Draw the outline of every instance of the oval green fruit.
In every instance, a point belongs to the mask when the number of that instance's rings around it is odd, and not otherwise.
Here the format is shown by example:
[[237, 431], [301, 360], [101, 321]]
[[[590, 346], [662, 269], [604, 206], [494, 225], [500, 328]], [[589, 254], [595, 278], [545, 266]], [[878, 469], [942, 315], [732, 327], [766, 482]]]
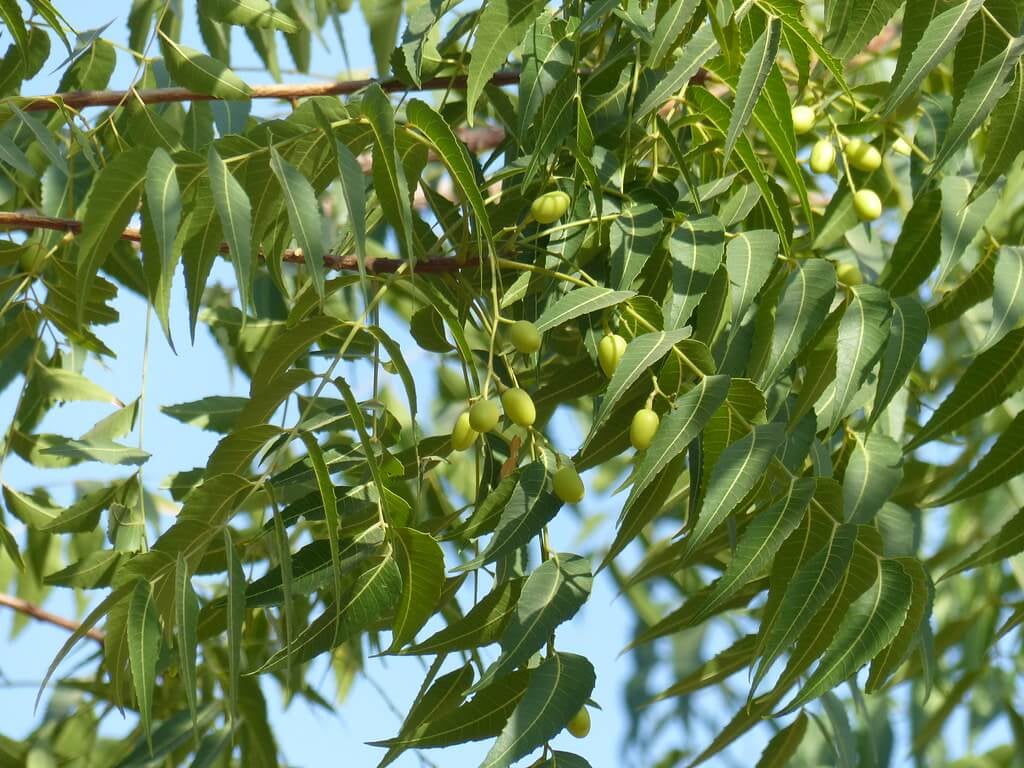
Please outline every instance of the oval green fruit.
[[827, 173], [833, 168], [835, 161], [836, 154], [835, 149], [831, 141], [823, 139], [815, 143], [812, 149], [809, 166], [814, 173]]
[[498, 407], [492, 400], [479, 400], [470, 407], [469, 414], [469, 423], [472, 429], [480, 433], [488, 432], [496, 426], [500, 417], [500, 412]]
[[864, 221], [872, 221], [878, 219], [882, 212], [882, 204], [880, 198], [873, 190], [867, 189], [862, 189], [857, 191], [854, 197], [853, 203], [855, 211], [860, 219]]
[[853, 167], [866, 172], [870, 172], [875, 170], [880, 167], [882, 160], [881, 154], [877, 148], [866, 142], [860, 139], [853, 139], [845, 146], [845, 153], [848, 161]]
[[567, 464], [557, 469], [552, 478], [553, 490], [558, 498], [567, 503], [577, 503], [583, 499], [585, 492], [583, 482], [572, 465]]
[[660, 424], [660, 420], [656, 412], [649, 408], [639, 409], [635, 414], [630, 425], [630, 441], [633, 447], [639, 451], [646, 450], [651, 443]]
[[531, 205], [530, 212], [534, 220], [542, 224], [550, 224], [560, 219], [567, 212], [570, 202], [569, 195], [563, 191], [557, 190], [540, 195]]
[[534, 403], [531, 397], [525, 390], [518, 388], [510, 388], [503, 393], [501, 398], [505, 414], [515, 424], [522, 427], [528, 427], [534, 424], [536, 417], [536, 411]]
[[891, 147], [894, 153], [906, 156], [910, 156], [912, 152], [912, 147], [908, 142], [901, 137], [899, 137], [892, 143]]
[[460, 414], [455, 423], [452, 433], [451, 440], [453, 448], [458, 451], [464, 451], [471, 447], [476, 440], [479, 434], [471, 427], [469, 412], [465, 411]]
[[519, 352], [525, 354], [532, 354], [540, 349], [541, 343], [541, 334], [533, 323], [525, 320], [519, 320], [512, 324], [509, 334], [509, 339], [515, 349]]
[[815, 111], [812, 107], [804, 105], [799, 105], [792, 108], [791, 114], [795, 133], [799, 135], [808, 133], [813, 129], [816, 122], [817, 116]]
[[613, 374], [626, 348], [626, 342], [624, 338], [617, 334], [607, 334], [600, 341], [598, 345], [598, 359], [601, 369], [609, 379]]
[[859, 285], [863, 283], [863, 277], [857, 265], [846, 262], [842, 262], [837, 265], [836, 269], [837, 277], [840, 283], [849, 286]]
[[578, 739], [585, 738], [589, 733], [591, 729], [591, 719], [587, 707], [583, 706], [569, 722], [566, 727], [570, 734]]

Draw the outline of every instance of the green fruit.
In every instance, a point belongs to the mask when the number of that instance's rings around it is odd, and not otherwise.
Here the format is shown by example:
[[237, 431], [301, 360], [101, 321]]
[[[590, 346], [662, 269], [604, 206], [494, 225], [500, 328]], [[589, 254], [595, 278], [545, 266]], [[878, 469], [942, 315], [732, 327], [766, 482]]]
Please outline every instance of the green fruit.
[[817, 117], [815, 110], [811, 107], [804, 105], [798, 105], [792, 109], [791, 115], [795, 133], [799, 135], [810, 132], [814, 127]]
[[453, 448], [458, 451], [464, 451], [471, 447], [478, 437], [479, 433], [473, 429], [470, 423], [470, 416], [468, 411], [464, 411], [457, 419], [452, 432], [451, 440]]
[[613, 374], [626, 348], [626, 342], [624, 338], [617, 334], [608, 334], [601, 339], [598, 345], [598, 359], [601, 369], [609, 379]]
[[536, 418], [536, 409], [531, 397], [525, 390], [518, 388], [510, 388], [502, 394], [501, 399], [505, 414], [514, 424], [524, 427], [532, 426]]
[[556, 470], [552, 478], [553, 490], [558, 498], [567, 503], [577, 503], [583, 499], [585, 492], [584, 486], [581, 479], [572, 465], [567, 464]]
[[591, 729], [591, 720], [588, 709], [585, 705], [573, 717], [566, 726], [570, 734], [576, 738], [581, 739], [586, 737], [589, 733]]
[[542, 224], [550, 224], [560, 219], [567, 212], [570, 202], [569, 194], [558, 190], [543, 194], [532, 203], [530, 212], [534, 220]]
[[875, 170], [880, 167], [882, 160], [881, 154], [877, 148], [860, 139], [853, 139], [846, 145], [845, 150], [848, 161], [853, 167], [863, 171], [870, 172]]
[[872, 221], [878, 219], [882, 212], [882, 204], [880, 198], [873, 190], [867, 189], [861, 189], [856, 192], [853, 202], [854, 208], [859, 218], [865, 221]]
[[649, 447], [660, 424], [660, 420], [656, 412], [649, 408], [639, 409], [635, 414], [630, 425], [630, 441], [635, 450], [642, 451]]
[[812, 149], [810, 160], [810, 167], [813, 172], [818, 173], [827, 173], [833, 168], [835, 161], [836, 154], [835, 149], [831, 141], [823, 139], [815, 143]]
[[863, 283], [863, 277], [857, 265], [844, 262], [838, 264], [836, 270], [838, 280], [843, 284], [850, 286], [859, 285]]
[[541, 334], [533, 323], [525, 320], [519, 320], [512, 324], [509, 334], [509, 339], [515, 349], [519, 352], [525, 354], [531, 354], [539, 350], [541, 343]]
[[498, 407], [492, 400], [480, 400], [471, 406], [469, 413], [469, 423], [472, 429], [480, 433], [488, 432], [496, 426], [500, 417], [500, 412]]
[[895, 153], [906, 156], [910, 156], [912, 151], [911, 145], [901, 137], [895, 140], [892, 144], [892, 149]]

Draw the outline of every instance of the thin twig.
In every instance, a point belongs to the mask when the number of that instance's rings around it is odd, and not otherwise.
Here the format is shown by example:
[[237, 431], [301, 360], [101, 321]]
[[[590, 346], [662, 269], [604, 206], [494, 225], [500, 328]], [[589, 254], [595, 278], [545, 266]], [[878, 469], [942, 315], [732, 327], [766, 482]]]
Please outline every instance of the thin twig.
[[[0, 229], [29, 231], [39, 229], [61, 231], [76, 235], [81, 233], [82, 221], [44, 216], [28, 212], [0, 212]], [[453, 258], [438, 258], [418, 261], [413, 270], [418, 273], [446, 273], [476, 268], [480, 262], [475, 258], [468, 258], [461, 263]], [[399, 259], [367, 257], [365, 264], [366, 272], [373, 274], [393, 273], [409, 262]], [[359, 271], [358, 258], [354, 255], [340, 255], [328, 253], [323, 256], [325, 268], [341, 271]], [[282, 256], [283, 262], [304, 263], [305, 259], [300, 249], [287, 249]], [[135, 228], [127, 228], [120, 234], [120, 239], [136, 243], [142, 242], [140, 230]], [[229, 252], [229, 244], [222, 242], [218, 251], [225, 254]]]
[[[418, 88], [398, 79], [364, 79], [302, 84], [278, 84], [251, 86], [247, 99], [273, 99], [292, 100], [316, 96], [345, 95], [354, 94], [376, 83], [386, 92], [407, 92], [437, 90], [447, 88], [466, 88], [467, 75], [456, 75], [423, 80]], [[131, 92], [123, 90], [75, 91], [35, 97], [23, 97], [28, 101], [19, 105], [23, 111], [54, 111], [62, 106], [77, 109], [96, 106], [120, 106]], [[179, 87], [135, 90], [136, 98], [144, 104], [195, 101], [216, 101], [222, 98]], [[499, 86], [513, 84], [519, 82], [519, 73], [514, 71], [499, 71], [491, 79], [491, 83]]]
[[[0, 593], [0, 604], [36, 619], [67, 630], [73, 632], [80, 628], [80, 623], [52, 613], [30, 602], [18, 597]], [[84, 635], [101, 644], [104, 640], [104, 633], [97, 629], [90, 629]]]

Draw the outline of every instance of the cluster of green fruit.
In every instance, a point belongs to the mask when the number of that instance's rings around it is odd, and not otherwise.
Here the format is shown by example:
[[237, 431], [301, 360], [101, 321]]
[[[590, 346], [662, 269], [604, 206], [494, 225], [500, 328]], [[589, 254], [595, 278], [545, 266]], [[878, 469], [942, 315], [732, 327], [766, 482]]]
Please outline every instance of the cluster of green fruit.
[[[490, 431], [498, 425], [501, 415], [498, 407], [491, 399], [481, 398], [456, 418], [451, 437], [454, 450], [464, 451], [473, 446], [480, 435]], [[536, 407], [529, 393], [518, 387], [510, 387], [502, 393], [500, 399], [504, 413], [511, 423], [521, 427], [531, 428], [536, 419]], [[565, 463], [552, 474], [553, 492], [565, 503], [577, 503], [583, 499], [586, 490], [573, 464]], [[630, 441], [636, 450], [643, 451], [650, 445], [660, 424], [659, 415], [648, 405], [634, 413], [630, 428]], [[607, 377], [612, 377], [626, 348], [626, 340], [618, 334], [608, 332], [598, 344], [598, 363]], [[517, 351], [524, 354], [533, 354], [540, 349], [542, 339], [539, 331], [530, 321], [521, 320], [513, 322], [507, 338]]]
[[[849, 166], [865, 172], [873, 172], [882, 165], [882, 155], [876, 147], [860, 138], [848, 139], [840, 136], [846, 161]], [[872, 221], [880, 217], [883, 209], [881, 199], [874, 190], [863, 188], [855, 191], [853, 199], [854, 210], [862, 221]], [[836, 151], [833, 142], [829, 139], [819, 139], [812, 147], [809, 163], [811, 170], [816, 173], [829, 173], [835, 165]], [[797, 105], [791, 112], [794, 129], [798, 135], [807, 134], [814, 129], [818, 117], [814, 108], [806, 105]], [[892, 145], [893, 151], [903, 155], [909, 155], [911, 151], [910, 145], [900, 137]]]

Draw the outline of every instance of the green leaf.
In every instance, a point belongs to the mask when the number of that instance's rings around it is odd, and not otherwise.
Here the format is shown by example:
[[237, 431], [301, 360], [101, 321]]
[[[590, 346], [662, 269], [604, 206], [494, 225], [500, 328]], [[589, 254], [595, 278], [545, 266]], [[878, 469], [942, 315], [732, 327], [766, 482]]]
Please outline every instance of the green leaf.
[[895, 297], [914, 291], [931, 273], [938, 262], [941, 253], [942, 221], [942, 203], [939, 189], [935, 189], [917, 198], [906, 218], [892, 253], [879, 280], [879, 284], [884, 287]]
[[961, 148], [981, 125], [1011, 86], [1010, 77], [1024, 52], [1024, 36], [1012, 38], [1004, 50], [978, 67], [968, 83], [947, 130], [940, 148], [933, 158], [929, 176], [933, 176], [943, 168], [957, 150]]
[[763, 479], [763, 475], [775, 453], [780, 447], [785, 436], [784, 424], [772, 423], [757, 426], [749, 433], [727, 447], [714, 464], [697, 520], [687, 538], [688, 545], [683, 559], [691, 557], [699, 547], [726, 519], [753, 488]]
[[366, 220], [366, 189], [365, 178], [357, 158], [346, 144], [331, 135], [331, 142], [338, 166], [339, 177], [348, 215], [348, 219], [353, 235], [360, 276], [364, 281], [366, 277], [367, 245]]
[[827, 34], [825, 40], [826, 45], [838, 58], [848, 60], [861, 51], [882, 29], [901, 5], [900, 0], [851, 0], [847, 2], [832, 2], [828, 4], [826, 18]]
[[192, 586], [187, 564], [183, 554], [179, 552], [176, 560], [175, 581], [174, 636], [179, 668], [193, 725], [197, 727], [197, 663], [199, 604], [198, 598]]
[[503, 65], [509, 55], [522, 41], [528, 29], [544, 10], [545, 0], [490, 0], [482, 6], [472, 47], [466, 89], [466, 120], [472, 127], [477, 102], [494, 73]]
[[1024, 508], [1006, 522], [1000, 530], [973, 553], [961, 560], [942, 575], [941, 580], [970, 569], [998, 563], [1024, 551]]
[[887, 116], [905, 101], [917, 93], [924, 79], [934, 67], [938, 65], [954, 47], [971, 19], [983, 5], [983, 0], [964, 0], [966, 1], [940, 13], [930, 20], [915, 48], [902, 75], [894, 79], [892, 87], [881, 110], [882, 116]]
[[844, 63], [832, 54], [820, 42], [802, 15], [806, 5], [798, 0], [756, 0], [756, 4], [766, 12], [780, 18], [788, 33], [796, 37], [813, 52], [829, 71], [848, 97], [853, 97], [845, 78]]
[[997, 191], [990, 189], [982, 194], [978, 194], [978, 188], [974, 190], [975, 199], [969, 200], [972, 193], [970, 181], [966, 178], [955, 176], [946, 176], [941, 180], [942, 210], [942, 231], [941, 246], [942, 256], [936, 285], [943, 285], [950, 276], [954, 268], [976, 238], [995, 207], [999, 195]]
[[777, 260], [779, 245], [779, 236], [770, 230], [753, 230], [741, 233], [729, 240], [726, 249], [726, 263], [731, 289], [732, 323], [731, 334], [735, 334], [756, 297], [768, 278]]
[[397, 605], [390, 652], [395, 652], [413, 638], [434, 612], [445, 581], [444, 555], [436, 540], [429, 534], [409, 528], [392, 528], [395, 557], [402, 579], [402, 592]]
[[683, 47], [672, 67], [660, 77], [635, 111], [633, 116], [634, 120], [640, 120], [659, 108], [671, 97], [686, 86], [689, 81], [706, 61], [719, 52], [719, 45], [711, 25], [705, 23]]
[[524, 579], [513, 579], [501, 583], [485, 596], [463, 617], [418, 644], [402, 650], [401, 654], [416, 654], [445, 653], [468, 650], [482, 647], [498, 641], [506, 625], [516, 611]]
[[1024, 62], [1018, 61], [1016, 68], [1016, 73], [1010, 88], [1002, 97], [992, 111], [984, 160], [973, 194], [976, 196], [988, 188], [1011, 167], [1014, 160], [1024, 149]]
[[660, 513], [666, 509], [685, 467], [686, 457], [681, 454], [673, 459], [655, 476], [654, 480], [646, 483], [642, 491], [630, 495], [619, 516], [616, 536], [602, 560], [599, 570], [605, 567]]
[[89, 554], [63, 569], [45, 576], [44, 583], [48, 585], [66, 586], [81, 589], [93, 589], [101, 587], [108, 587], [121, 560], [121, 553], [113, 550], [101, 550]]
[[394, 110], [387, 96], [376, 83], [365, 90], [360, 106], [362, 113], [369, 123], [374, 136], [373, 161], [373, 175], [374, 187], [385, 218], [395, 231], [401, 253], [408, 259], [414, 259], [412, 231], [411, 196], [398, 150]]
[[593, 421], [591, 430], [581, 449], [585, 450], [600, 428], [610, 417], [615, 406], [642, 375], [670, 352], [674, 345], [682, 341], [690, 335], [690, 328], [682, 328], [672, 331], [660, 331], [639, 335], [629, 342], [615, 369]]
[[157, 662], [160, 650], [161, 632], [158, 610], [152, 598], [152, 586], [147, 580], [137, 580], [130, 599], [127, 622], [127, 631], [132, 679], [143, 727], [152, 750], [152, 721], [153, 699]]
[[98, 270], [113, 249], [138, 205], [146, 174], [148, 149], [134, 148], [115, 154], [95, 177], [85, 204], [86, 208], [82, 220], [82, 233], [77, 240], [78, 255], [76, 296], [75, 300], [78, 325], [84, 319], [89, 296]]
[[891, 323], [887, 342], [882, 354], [872, 412], [868, 424], [869, 428], [875, 422], [902, 387], [914, 366], [928, 336], [929, 326], [927, 314], [918, 300], [910, 296], [904, 296], [893, 301]]
[[475, 216], [476, 225], [485, 242], [493, 252], [494, 247], [490, 224], [490, 218], [466, 146], [460, 141], [447, 121], [436, 111], [426, 103], [418, 99], [412, 99], [406, 108], [407, 117], [410, 123], [424, 133], [430, 141], [438, 156], [447, 167], [462, 193], [462, 197], [468, 202]]
[[737, 139], [748, 123], [770, 72], [774, 66], [779, 47], [782, 25], [777, 17], [769, 17], [767, 26], [764, 31], [747, 52], [741, 69], [734, 103], [725, 142], [723, 163], [728, 161]]
[[926, 501], [927, 506], [943, 506], [978, 494], [1004, 484], [1013, 478], [1024, 472], [1024, 410], [1017, 414], [988, 451], [971, 470], [961, 477], [952, 489], [936, 498]]
[[784, 374], [803, 348], [818, 331], [828, 312], [836, 287], [835, 269], [826, 261], [818, 259], [804, 260], [786, 283], [775, 317], [774, 328], [768, 362], [758, 379], [759, 386], [765, 390]]
[[910, 557], [897, 560], [912, 581], [910, 604], [906, 618], [898, 633], [888, 646], [874, 657], [865, 686], [865, 692], [873, 693], [880, 689], [890, 675], [895, 672], [912, 651], [919, 640], [923, 629], [927, 630], [929, 614], [933, 597], [933, 588], [930, 577], [920, 561]]
[[670, 55], [675, 47], [679, 38], [693, 17], [700, 4], [698, 0], [674, 0], [659, 17], [654, 32], [652, 41], [647, 55], [646, 66], [650, 68], [655, 68], [661, 66], [666, 57]]
[[547, 470], [542, 462], [536, 461], [525, 467], [521, 472], [515, 489], [501, 513], [495, 532], [485, 549], [475, 558], [454, 570], [459, 571], [473, 570], [507, 555], [539, 534], [544, 526], [553, 519], [562, 505], [561, 501], [547, 489]]
[[913, 581], [898, 561], [890, 560], [878, 560], [878, 576], [873, 585], [853, 603], [836, 632], [834, 640], [797, 696], [783, 709], [783, 714], [794, 711], [804, 704], [820, 696], [856, 673], [858, 669], [893, 640], [905, 621], [910, 606]]
[[0, 0], [0, 17], [13, 38], [17, 50], [23, 62], [27, 65], [29, 52], [29, 33], [24, 21], [20, 8], [16, 0]]
[[628, 204], [623, 207], [619, 217], [612, 220], [608, 237], [610, 246], [610, 261], [612, 273], [611, 284], [628, 291], [661, 240], [663, 225], [663, 215], [657, 207], [649, 203]]
[[688, 694], [716, 684], [749, 665], [755, 657], [757, 636], [752, 634], [740, 637], [736, 642], [698, 666], [672, 685], [651, 699], [650, 703]]
[[169, 319], [171, 289], [177, 262], [175, 243], [182, 217], [182, 202], [174, 162], [164, 149], [158, 147], [148, 161], [145, 183], [146, 208], [158, 248], [159, 277], [153, 299], [154, 307], [169, 343], [171, 339]]
[[150, 456], [148, 452], [104, 439], [76, 440], [54, 435], [47, 435], [46, 446], [39, 452], [44, 456], [51, 456], [70, 459], [72, 463], [87, 461], [95, 461], [112, 465], [127, 465], [138, 466], [146, 462]]
[[901, 447], [892, 439], [878, 433], [864, 434], [852, 431], [853, 446], [843, 479], [843, 498], [844, 518], [847, 522], [860, 523], [869, 523], [895, 490], [903, 478]]
[[345, 325], [344, 321], [324, 315], [304, 320], [304, 321], [278, 334], [260, 359], [259, 365], [253, 375], [250, 388], [251, 399], [258, 397], [261, 392], [272, 389], [276, 380], [283, 375], [298, 359], [307, 355], [312, 344], [325, 335]]
[[852, 288], [853, 297], [840, 321], [836, 349], [835, 403], [832, 415], [832, 430], [836, 428], [846, 414], [847, 409], [881, 355], [886, 345], [892, 305], [886, 292], [872, 285], [859, 285]]
[[[428, 674], [417, 697], [405, 718], [399, 731], [398, 739], [406, 738], [418, 727], [429, 720], [437, 718], [454, 710], [463, 699], [465, 691], [473, 680], [473, 668], [469, 663], [437, 678], [428, 688], [431, 678]], [[396, 746], [391, 748], [378, 765], [378, 768], [383, 768], [393, 762], [403, 751], [402, 747]]]
[[598, 286], [588, 286], [575, 289], [567, 293], [546, 309], [535, 322], [538, 331], [543, 332], [559, 326], [575, 318], [619, 304], [636, 295], [633, 291], [624, 290], [618, 291]]
[[221, 99], [245, 100], [250, 96], [250, 87], [223, 63], [199, 51], [177, 43], [160, 30], [161, 45], [167, 69], [174, 81], [189, 89]]
[[227, 695], [232, 722], [237, 720], [241, 693], [240, 679], [242, 671], [242, 637], [246, 608], [246, 583], [242, 565], [232, 539], [229, 528], [225, 527], [223, 531], [223, 539], [226, 558], [227, 584], [227, 618], [228, 654], [228, 678]]
[[352, 589], [346, 596], [339, 598], [341, 605], [336, 607], [333, 600], [319, 616], [294, 637], [287, 645], [271, 655], [261, 667], [246, 674], [255, 675], [274, 671], [283, 667], [290, 661], [295, 664], [307, 661], [338, 646], [380, 620], [397, 602], [401, 589], [401, 578], [399, 570], [393, 558], [385, 557], [380, 559], [361, 574]]
[[929, 420], [907, 445], [905, 450], [910, 450], [942, 436], [996, 407], [1017, 390], [1022, 384], [1020, 372], [1024, 362], [1024, 329], [1017, 329], [1010, 332], [993, 346], [976, 357], [956, 383], [952, 391], [935, 410]]
[[583, 656], [567, 653], [557, 652], [549, 656], [531, 671], [527, 689], [497, 740], [483, 761], [482, 768], [506, 768], [558, 734], [587, 701], [595, 685], [596, 676], [591, 662]]
[[[790, 647], [812, 618], [835, 591], [845, 573], [853, 551], [857, 530], [855, 525], [847, 524], [834, 528], [824, 546], [799, 563], [792, 575], [784, 585], [780, 584], [781, 598], [772, 614], [768, 610], [771, 605], [771, 595], [761, 627], [761, 645], [763, 650], [751, 683], [751, 691], [756, 690], [758, 684], [781, 653]], [[773, 578], [773, 590], [777, 587]]]
[[10, 108], [23, 125], [33, 134], [36, 143], [48, 157], [54, 167], [64, 174], [68, 175], [68, 167], [64, 152], [58, 144], [53, 135], [41, 121], [19, 109], [17, 105], [12, 102]]
[[544, 645], [557, 626], [573, 617], [589, 596], [593, 579], [588, 561], [576, 555], [556, 553], [534, 570], [526, 580], [516, 606], [516, 611], [503, 632], [501, 639], [502, 653], [485, 672], [472, 689], [479, 690], [523, 664]]
[[805, 735], [809, 718], [805, 712], [801, 712], [799, 716], [789, 725], [775, 734], [766, 746], [755, 768], [785, 768], [796, 753]]
[[245, 406], [249, 403], [249, 398], [228, 396], [210, 396], [195, 401], [160, 407], [162, 413], [182, 423], [191, 425], [207, 431], [224, 434], [230, 431]]
[[251, 246], [252, 217], [250, 201], [242, 185], [232, 174], [216, 149], [211, 144], [207, 156], [210, 184], [216, 209], [221, 222], [239, 288], [243, 315], [253, 306], [253, 260]]
[[445, 712], [420, 724], [409, 734], [382, 741], [370, 742], [372, 746], [411, 748], [421, 748], [447, 746], [494, 737], [500, 733], [526, 691], [529, 679], [529, 671], [523, 670], [506, 675], [480, 690], [467, 702], [453, 711]]
[[691, 315], [710, 285], [712, 278], [722, 262], [725, 245], [725, 233], [721, 223], [714, 215], [686, 220], [674, 230], [668, 242], [672, 280], [672, 296], [666, 304], [664, 314], [666, 328], [677, 328], [687, 324]]
[[316, 195], [311, 184], [300, 171], [282, 158], [275, 148], [271, 147], [270, 167], [279, 182], [285, 201], [292, 232], [303, 254], [305, 264], [312, 278], [315, 291], [322, 300], [324, 294], [324, 266], [323, 259], [324, 251], [321, 240], [319, 208]]
[[999, 250], [994, 276], [992, 303], [993, 307], [991, 323], [985, 338], [979, 346], [978, 351], [982, 352], [998, 342], [1007, 332], [1020, 326], [1024, 320], [1024, 247], [1002, 246]]
[[682, 454], [694, 438], [698, 436], [727, 397], [730, 383], [729, 377], [722, 375], [704, 376], [689, 392], [674, 403], [672, 410], [662, 418], [652, 443], [645, 452], [634, 477], [632, 490], [621, 515], [623, 520], [635, 496], [639, 496], [657, 475], [677, 456]]
[[773, 558], [784, 542], [796, 529], [800, 523], [815, 491], [815, 482], [813, 478], [794, 478], [784, 495], [763, 511], [756, 513], [745, 529], [723, 574], [715, 583], [707, 599], [687, 624], [696, 625], [712, 614], [748, 583], [762, 576], [768, 571]]
[[60, 663], [77, 644], [96, 624], [100, 619], [109, 614], [111, 610], [131, 594], [136, 586], [136, 582], [129, 582], [120, 585], [104, 597], [100, 602], [79, 624], [62, 646], [50, 664], [38, 690], [36, 701], [37, 705], [47, 685]]
[[247, 27], [276, 29], [288, 33], [294, 33], [300, 30], [299, 24], [286, 14], [275, 8], [266, 0], [200, 0], [198, 7], [199, 12], [214, 20]]

